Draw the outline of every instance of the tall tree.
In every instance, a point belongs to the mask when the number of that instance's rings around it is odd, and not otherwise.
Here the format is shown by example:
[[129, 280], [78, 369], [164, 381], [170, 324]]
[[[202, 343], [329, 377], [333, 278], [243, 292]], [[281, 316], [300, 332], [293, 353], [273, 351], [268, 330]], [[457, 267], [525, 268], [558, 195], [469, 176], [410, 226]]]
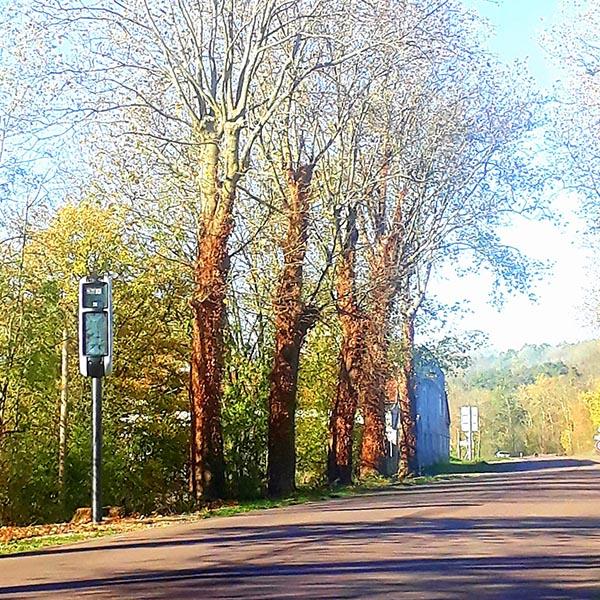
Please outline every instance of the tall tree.
[[356, 248], [358, 237], [355, 209], [350, 207], [342, 244], [342, 252], [338, 263], [336, 277], [336, 288], [337, 298], [336, 307], [342, 330], [342, 338], [339, 359], [339, 370], [337, 387], [330, 418], [329, 431], [328, 466], [328, 482], [333, 483], [350, 484], [353, 476], [353, 435], [360, 390], [365, 388], [361, 381], [364, 367], [363, 359], [365, 351], [365, 316], [357, 297], [356, 280]]
[[[269, 435], [268, 486], [271, 494], [279, 495], [291, 492], [295, 485], [295, 412], [300, 355], [307, 333], [315, 325], [321, 311], [316, 301], [329, 270], [335, 239], [330, 239], [330, 228], [324, 227], [316, 233], [315, 223], [324, 221], [317, 208], [323, 209], [331, 198], [324, 192], [330, 175], [321, 166], [326, 156], [337, 153], [339, 140], [371, 82], [364, 74], [365, 65], [372, 61], [378, 47], [364, 31], [369, 28], [360, 18], [373, 25], [372, 9], [363, 8], [359, 16], [350, 18], [339, 13], [330, 14], [323, 28], [323, 38], [329, 40], [320, 47], [311, 42], [314, 63], [321, 66], [312, 76], [304, 80], [282, 108], [281, 120], [265, 130], [265, 135], [271, 135], [267, 156], [280, 162], [281, 166], [273, 165], [273, 171], [282, 197], [280, 202], [286, 229], [281, 238], [280, 245], [283, 262], [274, 299], [275, 350], [269, 401]], [[320, 264], [312, 260], [311, 285], [306, 285], [306, 263], [313, 256], [321, 258]]]
[[[176, 159], [184, 155], [188, 192], [196, 195], [195, 217], [197, 232], [194, 272], [195, 287], [190, 303], [193, 315], [190, 393], [192, 418], [191, 483], [197, 500], [224, 495], [224, 472], [220, 406], [224, 359], [225, 301], [230, 260], [228, 244], [234, 224], [234, 210], [239, 181], [248, 165], [254, 142], [279, 105], [302, 78], [317, 67], [303, 60], [323, 8], [321, 1], [291, 2], [237, 0], [229, 3], [212, 2], [204, 5], [175, 4], [161, 0], [123, 4], [107, 0], [91, 8], [80, 4], [43, 3], [43, 12], [52, 16], [51, 26], [60, 27], [74, 46], [89, 49], [89, 53], [63, 68], [62, 75], [75, 71], [84, 74], [86, 92], [84, 106], [65, 106], [64, 115], [72, 117], [75, 113], [98, 120], [108, 114], [117, 115], [111, 125], [130, 138], [142, 139], [147, 147], [155, 141], [163, 161], [180, 172]], [[142, 115], [130, 125], [132, 110]], [[93, 41], [89, 46], [83, 43], [84, 37]]]
[[[432, 270], [441, 268], [445, 261], [459, 258], [466, 267], [469, 263], [490, 269], [495, 276], [496, 285], [524, 292], [535, 266], [521, 254], [503, 243], [497, 232], [498, 225], [510, 215], [541, 215], [538, 193], [544, 174], [522, 165], [520, 151], [535, 123], [535, 100], [525, 85], [519, 89], [504, 89], [499, 85], [481, 85], [482, 79], [472, 80], [446, 63], [432, 80], [433, 84], [415, 105], [415, 110], [427, 127], [408, 128], [410, 161], [403, 164], [405, 152], [399, 152], [400, 160], [399, 172], [405, 173], [404, 181], [408, 181], [406, 207], [402, 228], [404, 232], [397, 282], [398, 311], [402, 318], [403, 380], [401, 387], [401, 416], [404, 441], [401, 445], [401, 474], [414, 473], [416, 466], [415, 412], [412, 381], [416, 319], [427, 293]], [[505, 80], [503, 69], [495, 67], [483, 56], [469, 60], [469, 72], [487, 73], [488, 82]], [[512, 72], [513, 79], [519, 79], [518, 73]], [[443, 88], [437, 86], [440, 80], [444, 81]]]

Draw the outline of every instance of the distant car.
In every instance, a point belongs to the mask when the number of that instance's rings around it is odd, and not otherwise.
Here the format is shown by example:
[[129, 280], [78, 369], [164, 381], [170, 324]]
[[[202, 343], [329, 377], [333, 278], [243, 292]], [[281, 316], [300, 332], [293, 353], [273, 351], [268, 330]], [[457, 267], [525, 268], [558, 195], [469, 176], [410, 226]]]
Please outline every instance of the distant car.
[[500, 451], [500, 450], [496, 452], [495, 456], [498, 458], [510, 458], [510, 453], [505, 451]]

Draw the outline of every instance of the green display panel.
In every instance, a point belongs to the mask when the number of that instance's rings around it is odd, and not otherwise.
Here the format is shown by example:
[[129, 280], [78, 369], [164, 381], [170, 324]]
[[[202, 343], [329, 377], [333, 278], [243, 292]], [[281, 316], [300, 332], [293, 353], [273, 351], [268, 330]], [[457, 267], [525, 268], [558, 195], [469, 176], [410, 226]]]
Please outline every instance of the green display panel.
[[107, 295], [108, 285], [104, 282], [96, 282], [92, 283], [85, 283], [83, 286], [83, 298], [82, 304], [84, 308], [106, 309], [108, 305], [108, 293]]
[[83, 314], [84, 354], [90, 357], [100, 357], [107, 356], [109, 351], [108, 344], [108, 315], [104, 312], [87, 312]]

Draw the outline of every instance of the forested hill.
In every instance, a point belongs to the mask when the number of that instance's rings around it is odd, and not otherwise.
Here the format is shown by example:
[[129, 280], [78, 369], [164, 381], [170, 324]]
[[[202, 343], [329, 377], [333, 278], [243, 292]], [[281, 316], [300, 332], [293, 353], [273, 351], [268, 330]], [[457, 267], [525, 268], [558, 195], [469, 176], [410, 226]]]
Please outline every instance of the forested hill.
[[547, 345], [527, 345], [522, 348], [479, 358], [460, 376], [448, 382], [454, 445], [458, 438], [459, 406], [469, 404], [479, 406], [481, 418], [481, 457], [492, 457], [497, 450], [503, 450], [516, 454], [548, 453], [573, 454], [591, 451], [594, 431], [600, 426], [600, 339], [575, 344]]
[[555, 346], [548, 344], [534, 344], [526, 345], [517, 351], [513, 349], [503, 352], [482, 356], [476, 359], [467, 373], [468, 378], [476, 377], [480, 374], [491, 371], [519, 371], [539, 368], [544, 365], [561, 364], [575, 368], [583, 375], [594, 377], [600, 377], [600, 340], [591, 340], [572, 344], [565, 343]]

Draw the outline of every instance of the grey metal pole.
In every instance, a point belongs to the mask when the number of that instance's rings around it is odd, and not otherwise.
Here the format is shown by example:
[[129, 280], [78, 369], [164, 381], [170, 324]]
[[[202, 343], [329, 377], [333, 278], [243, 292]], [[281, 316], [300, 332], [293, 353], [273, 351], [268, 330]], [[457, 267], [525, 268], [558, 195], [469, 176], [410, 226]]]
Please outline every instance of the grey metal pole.
[[92, 470], [92, 517], [94, 522], [98, 523], [102, 521], [101, 480], [102, 448], [102, 379], [95, 376], [92, 380]]

